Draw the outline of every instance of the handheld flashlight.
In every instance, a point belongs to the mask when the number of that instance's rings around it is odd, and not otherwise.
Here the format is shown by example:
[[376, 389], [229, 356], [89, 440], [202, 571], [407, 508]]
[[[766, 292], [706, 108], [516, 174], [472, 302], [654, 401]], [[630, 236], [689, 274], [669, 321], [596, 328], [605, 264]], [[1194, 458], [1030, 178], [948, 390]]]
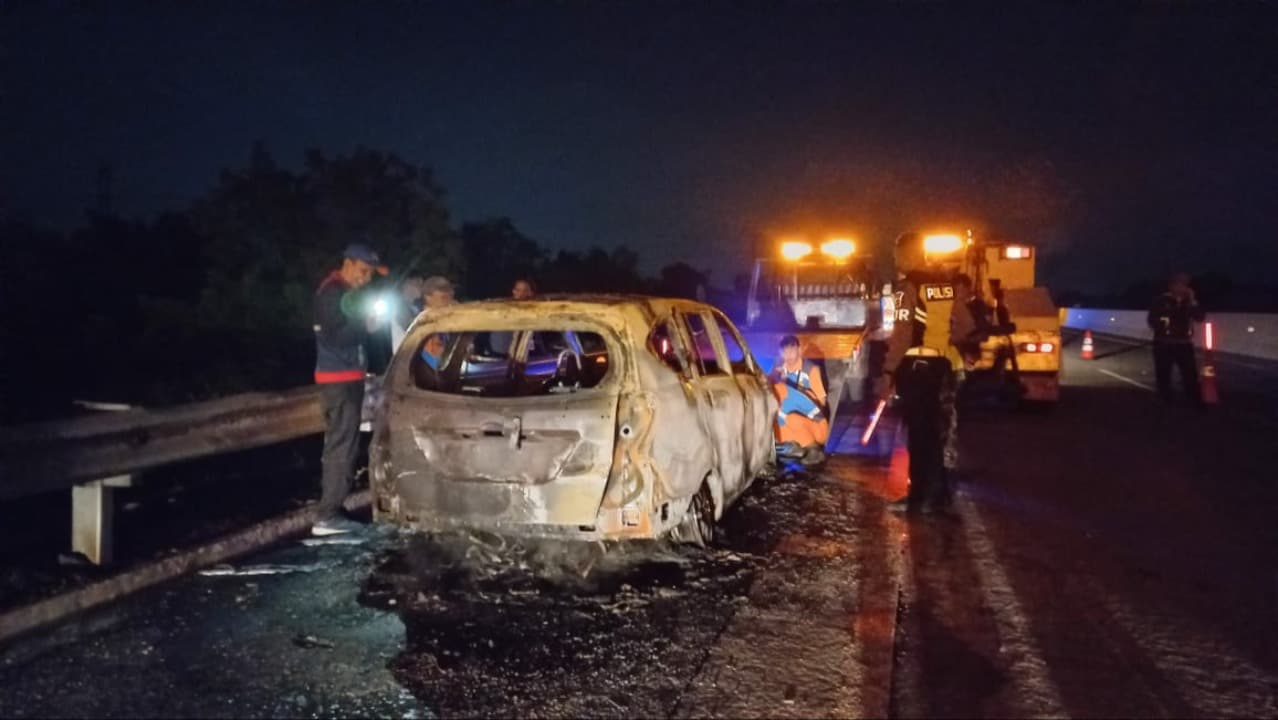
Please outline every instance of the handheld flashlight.
[[389, 312], [389, 302], [384, 298], [377, 298], [372, 305], [373, 315], [378, 318], [384, 318]]

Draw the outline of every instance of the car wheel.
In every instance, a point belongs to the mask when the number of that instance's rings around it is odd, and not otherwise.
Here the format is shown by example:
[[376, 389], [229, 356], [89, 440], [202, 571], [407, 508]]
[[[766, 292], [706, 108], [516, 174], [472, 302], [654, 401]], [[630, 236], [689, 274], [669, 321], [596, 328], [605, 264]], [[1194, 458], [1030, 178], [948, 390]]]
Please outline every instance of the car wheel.
[[678, 541], [704, 547], [708, 546], [713, 542], [715, 534], [713, 497], [710, 491], [708, 482], [703, 482], [699, 490], [690, 503], [687, 515], [676, 529], [675, 534]]

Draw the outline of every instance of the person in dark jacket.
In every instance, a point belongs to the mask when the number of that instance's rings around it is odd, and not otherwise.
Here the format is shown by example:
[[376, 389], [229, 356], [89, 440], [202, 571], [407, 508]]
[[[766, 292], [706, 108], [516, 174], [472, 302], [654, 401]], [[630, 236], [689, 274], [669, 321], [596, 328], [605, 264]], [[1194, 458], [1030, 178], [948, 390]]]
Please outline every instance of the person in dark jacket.
[[974, 365], [980, 358], [981, 350], [980, 345], [989, 337], [992, 326], [989, 309], [975, 291], [971, 277], [965, 274], [959, 274], [954, 278], [955, 299], [950, 318], [950, 342], [956, 349], [967, 367]]
[[424, 278], [419, 275], [409, 275], [401, 281], [393, 306], [389, 308], [389, 319], [392, 355], [398, 348], [406, 334], [407, 330], [423, 308], [422, 299], [424, 283]]
[[321, 395], [326, 425], [322, 464], [321, 498], [312, 534], [319, 536], [350, 532], [360, 526], [342, 514], [342, 504], [348, 493], [357, 455], [367, 361], [365, 344], [370, 333], [375, 332], [384, 320], [361, 304], [359, 289], [371, 281], [373, 273], [388, 274], [375, 251], [363, 244], [357, 243], [346, 247], [342, 264], [322, 281], [315, 295], [314, 327], [316, 342], [315, 382], [321, 385]]
[[945, 400], [953, 401], [953, 365], [946, 356], [951, 328], [929, 323], [926, 301], [920, 289], [933, 279], [927, 274], [923, 237], [914, 233], [906, 233], [897, 238], [894, 257], [899, 280], [893, 287], [896, 299], [894, 324], [881, 377], [875, 381], [875, 394], [885, 401], [895, 394], [900, 397], [907, 438], [909, 485], [908, 495], [888, 505], [892, 511], [929, 514], [944, 510], [951, 503], [951, 491], [944, 460], [944, 450], [950, 425]]
[[1171, 376], [1173, 367], [1178, 369], [1184, 391], [1191, 405], [1198, 408], [1204, 407], [1199, 388], [1198, 371], [1193, 343], [1194, 323], [1202, 321], [1205, 316], [1198, 304], [1187, 273], [1177, 273], [1170, 279], [1168, 291], [1156, 298], [1148, 314], [1148, 324], [1153, 332], [1154, 340], [1153, 345], [1156, 381], [1159, 394], [1166, 401], [1171, 401], [1173, 397]]

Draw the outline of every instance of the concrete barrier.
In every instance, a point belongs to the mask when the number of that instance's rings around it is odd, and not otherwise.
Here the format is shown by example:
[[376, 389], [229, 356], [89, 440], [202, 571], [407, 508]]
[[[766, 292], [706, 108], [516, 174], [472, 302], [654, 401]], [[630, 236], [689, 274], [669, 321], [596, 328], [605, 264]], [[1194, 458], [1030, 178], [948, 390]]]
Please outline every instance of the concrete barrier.
[[[1207, 317], [1213, 324], [1215, 349], [1219, 352], [1278, 361], [1278, 314], [1209, 313]], [[1062, 308], [1062, 325], [1070, 328], [1141, 340], [1150, 340], [1153, 336], [1147, 325], [1147, 312], [1126, 310]], [[1195, 337], [1195, 344], [1201, 347], [1203, 343], [1203, 333], [1200, 327]]]

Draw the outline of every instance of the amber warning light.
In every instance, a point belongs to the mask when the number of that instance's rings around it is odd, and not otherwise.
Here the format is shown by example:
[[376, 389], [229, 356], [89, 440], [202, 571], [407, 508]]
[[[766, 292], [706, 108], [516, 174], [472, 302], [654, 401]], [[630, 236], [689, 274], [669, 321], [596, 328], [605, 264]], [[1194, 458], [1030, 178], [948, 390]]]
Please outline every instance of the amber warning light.
[[956, 235], [942, 234], [944, 235], [932, 235], [924, 237], [924, 249], [927, 254], [945, 254], [957, 251], [963, 247], [963, 240]]
[[788, 241], [781, 244], [781, 254], [786, 260], [797, 261], [812, 253], [813, 249], [810, 243], [798, 241]]

